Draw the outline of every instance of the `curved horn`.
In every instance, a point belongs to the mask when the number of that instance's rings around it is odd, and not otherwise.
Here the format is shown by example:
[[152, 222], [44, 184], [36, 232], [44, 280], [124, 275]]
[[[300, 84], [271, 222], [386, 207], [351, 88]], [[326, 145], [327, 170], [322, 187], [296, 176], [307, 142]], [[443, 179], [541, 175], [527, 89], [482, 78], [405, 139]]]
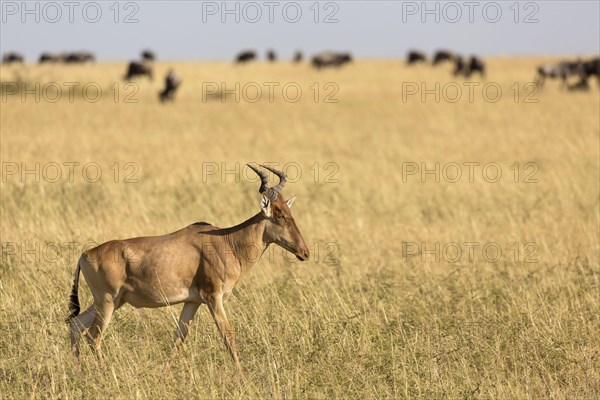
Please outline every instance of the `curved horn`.
[[279, 183], [274, 187], [271, 189], [277, 192], [281, 192], [279, 191], [285, 186], [286, 182], [286, 176], [284, 172], [274, 169], [264, 165], [260, 166], [270, 171], [276, 175], [277, 175], [279, 179]]
[[265, 173], [249, 164], [246, 165], [250, 168], [260, 177], [261, 183], [259, 190], [259, 193], [264, 193], [268, 188], [268, 177]]

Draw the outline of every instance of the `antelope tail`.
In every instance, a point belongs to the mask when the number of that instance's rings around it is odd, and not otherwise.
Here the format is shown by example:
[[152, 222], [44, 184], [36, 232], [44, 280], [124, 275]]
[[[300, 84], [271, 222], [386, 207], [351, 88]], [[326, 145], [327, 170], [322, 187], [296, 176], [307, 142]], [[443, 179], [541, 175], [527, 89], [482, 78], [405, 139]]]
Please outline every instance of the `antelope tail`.
[[69, 311], [72, 313], [64, 321], [68, 323], [72, 319], [78, 316], [80, 312], [80, 307], [78, 295], [79, 278], [81, 269], [79, 260], [74, 276], [74, 280], [73, 284], [69, 298]]

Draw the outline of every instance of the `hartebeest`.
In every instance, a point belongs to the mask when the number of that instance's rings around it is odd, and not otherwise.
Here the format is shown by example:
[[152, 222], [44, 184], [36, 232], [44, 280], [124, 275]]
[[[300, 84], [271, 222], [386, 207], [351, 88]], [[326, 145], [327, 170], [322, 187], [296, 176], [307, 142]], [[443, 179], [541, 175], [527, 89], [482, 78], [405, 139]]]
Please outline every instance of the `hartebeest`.
[[[67, 320], [70, 324], [72, 353], [79, 358], [79, 337], [87, 330], [86, 336], [95, 353], [100, 357], [100, 347], [102, 334], [108, 326], [114, 311], [127, 302], [135, 307], [161, 307], [184, 302], [175, 335], [173, 351], [185, 340], [193, 317], [201, 304], [207, 305], [236, 367], [241, 372], [233, 331], [226, 317], [223, 302], [231, 293], [236, 284], [252, 267], [272, 242], [294, 254], [301, 261], [309, 259], [309, 250], [291, 213], [290, 208], [296, 197], [284, 200], [280, 192], [286, 182], [286, 175], [281, 171], [263, 166], [279, 177], [279, 184], [269, 189], [267, 174], [257, 168], [247, 165], [260, 176], [261, 211], [241, 224], [223, 229], [201, 222], [163, 236], [147, 237], [110, 241], [83, 253], [78, 262], [71, 293], [69, 309], [71, 313]], [[81, 314], [78, 296], [79, 276], [81, 271], [93, 295], [93, 304]]]

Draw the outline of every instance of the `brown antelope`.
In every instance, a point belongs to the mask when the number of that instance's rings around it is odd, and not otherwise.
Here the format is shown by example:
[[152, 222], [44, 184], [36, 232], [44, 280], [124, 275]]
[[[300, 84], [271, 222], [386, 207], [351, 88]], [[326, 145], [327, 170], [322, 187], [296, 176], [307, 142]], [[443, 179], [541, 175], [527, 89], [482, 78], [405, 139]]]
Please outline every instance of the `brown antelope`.
[[[101, 359], [100, 348], [102, 334], [109, 324], [114, 311], [127, 302], [135, 307], [161, 307], [180, 303], [184, 303], [178, 323], [173, 346], [173, 354], [186, 337], [192, 320], [201, 303], [207, 305], [236, 367], [241, 372], [233, 331], [227, 319], [223, 304], [240, 278], [248, 272], [272, 242], [294, 254], [301, 261], [309, 259], [309, 251], [292, 215], [290, 209], [295, 197], [285, 201], [280, 193], [287, 180], [283, 172], [264, 166], [280, 178], [276, 187], [268, 188], [267, 174], [248, 164], [259, 176], [262, 182], [259, 191], [262, 195], [260, 212], [239, 225], [223, 229], [201, 222], [163, 236], [147, 237], [110, 241], [83, 253], [78, 262], [70, 297], [70, 315], [67, 319], [71, 329], [71, 346], [73, 355], [79, 358], [79, 339], [82, 333], [87, 330], [86, 336], [97, 356]], [[78, 296], [79, 276], [81, 271], [93, 295], [93, 304], [81, 314]]]

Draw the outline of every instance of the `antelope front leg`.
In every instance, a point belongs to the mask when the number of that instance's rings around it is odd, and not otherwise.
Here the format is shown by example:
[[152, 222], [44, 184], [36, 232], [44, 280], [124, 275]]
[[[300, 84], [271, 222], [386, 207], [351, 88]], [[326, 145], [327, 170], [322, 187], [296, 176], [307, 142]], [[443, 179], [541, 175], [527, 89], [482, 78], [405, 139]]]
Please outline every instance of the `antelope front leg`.
[[193, 318], [200, 305], [195, 303], [185, 303], [179, 318], [178, 325], [177, 329], [174, 336], [172, 352], [174, 356], [178, 348], [185, 340], [189, 332], [190, 325]]
[[239, 373], [243, 376], [243, 374], [238, 357], [235, 339], [235, 335], [232, 328], [227, 319], [223, 304], [223, 300], [221, 295], [212, 297], [212, 298], [209, 302], [209, 308], [216, 324], [224, 340], [226, 346]]
[[175, 357], [181, 344], [184, 342], [189, 332], [190, 325], [193, 318], [200, 305], [201, 304], [189, 303], [185, 303], [180, 315], [176, 332], [175, 331], [174, 337], [170, 359], [171, 360], [167, 361], [163, 368], [163, 373], [168, 376], [170, 372], [170, 363]]

